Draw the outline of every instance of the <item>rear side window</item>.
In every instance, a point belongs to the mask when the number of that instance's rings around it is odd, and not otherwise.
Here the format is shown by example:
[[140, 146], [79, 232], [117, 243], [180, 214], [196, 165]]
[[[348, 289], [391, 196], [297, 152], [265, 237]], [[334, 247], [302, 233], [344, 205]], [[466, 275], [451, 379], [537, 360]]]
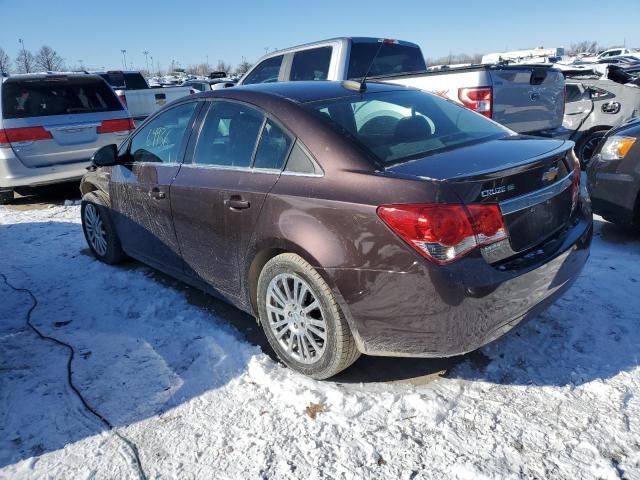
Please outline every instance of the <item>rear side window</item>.
[[131, 142], [130, 152], [135, 162], [176, 163], [180, 162], [179, 154], [181, 146], [198, 102], [189, 102], [170, 109], [160, 114], [137, 131]]
[[246, 85], [248, 84], [267, 83], [277, 82], [283, 58], [283, 55], [279, 55], [268, 59], [260, 63], [245, 79], [242, 83]]
[[332, 52], [331, 46], [300, 51], [295, 53], [293, 58], [291, 70], [290, 80], [294, 81], [317, 80], [326, 80], [328, 77], [328, 72], [330, 64]]
[[131, 90], [136, 90], [147, 89], [148, 86], [142, 74], [138, 73], [125, 73], [124, 78], [126, 89]]
[[273, 169], [281, 170], [290, 148], [292, 140], [282, 129], [270, 121], [267, 121], [262, 131], [261, 136], [254, 163], [254, 168]]
[[222, 101], [213, 102], [208, 112], [198, 138], [194, 153], [194, 163], [202, 165], [210, 165], [230, 167], [246, 167], [250, 166], [258, 135], [264, 118], [261, 113], [249, 107], [237, 103]]
[[413, 72], [426, 70], [426, 65], [420, 49], [414, 46], [391, 43], [384, 43], [376, 57], [376, 53], [380, 46], [380, 42], [352, 42], [349, 61], [348, 76], [351, 79], [364, 77], [371, 64], [370, 76], [375, 76]]
[[54, 77], [39, 79], [28, 79], [6, 80], [2, 86], [2, 95], [3, 117], [7, 119], [72, 114], [90, 113], [123, 110], [122, 106], [111, 88], [100, 78], [87, 76], [82, 78]]

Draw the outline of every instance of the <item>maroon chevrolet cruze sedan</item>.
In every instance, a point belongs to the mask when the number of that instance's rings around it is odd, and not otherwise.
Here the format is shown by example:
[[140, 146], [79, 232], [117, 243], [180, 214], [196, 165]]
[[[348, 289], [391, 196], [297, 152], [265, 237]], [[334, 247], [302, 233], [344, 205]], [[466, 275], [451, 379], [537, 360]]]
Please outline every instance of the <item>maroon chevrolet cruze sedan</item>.
[[286, 365], [313, 378], [327, 378], [348, 367], [360, 354], [427, 357], [451, 356], [475, 350], [546, 307], [572, 284], [587, 260], [592, 236], [592, 216], [571, 142], [522, 136], [449, 101], [421, 91], [387, 84], [343, 82], [293, 82], [239, 87], [190, 96], [166, 106], [138, 127], [121, 146], [105, 146], [93, 156], [94, 168], [82, 179], [82, 224], [88, 244], [97, 258], [111, 265], [129, 256], [211, 293], [256, 316], [273, 348]]

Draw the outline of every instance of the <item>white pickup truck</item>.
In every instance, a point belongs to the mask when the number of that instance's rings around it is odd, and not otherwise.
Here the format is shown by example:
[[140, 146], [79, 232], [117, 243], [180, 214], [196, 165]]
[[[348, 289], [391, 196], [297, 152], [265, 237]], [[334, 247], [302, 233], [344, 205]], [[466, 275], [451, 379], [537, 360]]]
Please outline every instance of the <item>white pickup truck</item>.
[[127, 109], [131, 115], [135, 122], [139, 122], [160, 108], [165, 104], [184, 96], [189, 95], [193, 90], [189, 87], [168, 87], [150, 88], [147, 82], [141, 73], [137, 71], [109, 71], [105, 72], [91, 72], [97, 74], [106, 80], [109, 85], [114, 89], [116, 94]]
[[419, 47], [411, 42], [363, 37], [345, 37], [322, 41], [273, 52], [262, 58], [244, 76], [237, 85], [280, 81], [361, 79], [369, 72], [368, 79], [410, 86], [446, 97], [490, 118], [519, 133], [555, 137], [566, 136], [567, 132], [562, 127], [564, 108], [565, 82], [561, 72], [547, 65], [475, 65], [427, 71], [423, 55]]

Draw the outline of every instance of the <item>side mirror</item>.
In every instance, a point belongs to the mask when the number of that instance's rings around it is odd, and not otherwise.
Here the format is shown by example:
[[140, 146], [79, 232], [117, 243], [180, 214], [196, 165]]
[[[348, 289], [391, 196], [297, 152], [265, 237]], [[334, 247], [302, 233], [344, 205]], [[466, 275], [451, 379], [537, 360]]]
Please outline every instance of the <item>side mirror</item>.
[[91, 158], [92, 164], [98, 167], [112, 166], [117, 164], [117, 146], [114, 144], [110, 144], [100, 148], [95, 152]]

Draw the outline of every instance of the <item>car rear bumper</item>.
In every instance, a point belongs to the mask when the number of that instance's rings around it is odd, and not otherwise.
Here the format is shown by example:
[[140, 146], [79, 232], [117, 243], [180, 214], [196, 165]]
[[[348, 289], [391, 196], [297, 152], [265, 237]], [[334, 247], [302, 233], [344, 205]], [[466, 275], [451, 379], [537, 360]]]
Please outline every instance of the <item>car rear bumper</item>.
[[560, 127], [552, 129], [546, 129], [529, 132], [525, 133], [525, 135], [530, 135], [548, 138], [567, 140], [572, 139], [573, 131], [569, 130], [564, 127]]
[[[471, 256], [446, 268], [436, 267], [425, 262], [417, 262], [406, 272], [392, 272], [361, 269], [324, 269], [325, 273], [335, 287], [336, 295], [355, 336], [360, 350], [365, 354], [385, 356], [444, 357], [466, 353], [482, 346], [501, 336], [523, 321], [538, 314], [552, 303], [570, 287], [581, 271], [589, 255], [593, 227], [590, 207], [586, 201], [578, 219], [547, 247], [541, 247], [525, 265], [521, 259], [498, 267], [491, 266], [480, 256]], [[536, 254], [544, 258], [536, 261]]]
[[89, 159], [78, 162], [33, 168], [26, 167], [19, 159], [9, 152], [3, 151], [9, 149], [4, 149], [0, 151], [0, 188], [11, 188], [29, 186], [37, 186], [81, 179], [90, 163]]

